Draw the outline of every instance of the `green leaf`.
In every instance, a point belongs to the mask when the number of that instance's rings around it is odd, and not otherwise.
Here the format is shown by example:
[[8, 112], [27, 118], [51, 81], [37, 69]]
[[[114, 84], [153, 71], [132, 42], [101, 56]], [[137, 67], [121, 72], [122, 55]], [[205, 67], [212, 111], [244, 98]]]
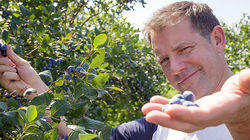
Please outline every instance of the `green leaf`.
[[79, 140], [91, 140], [96, 137], [98, 136], [94, 134], [79, 134]]
[[99, 46], [104, 44], [106, 42], [107, 38], [106, 34], [99, 34], [99, 35], [95, 37], [94, 42], [94, 49], [95, 49]]
[[51, 111], [51, 115], [62, 116], [65, 114], [72, 108], [70, 103], [64, 100], [57, 100], [52, 106]]
[[85, 128], [81, 126], [75, 125], [67, 125], [67, 127], [75, 131], [76, 131], [83, 133], [87, 133], [83, 130], [85, 130]]
[[0, 109], [4, 111], [7, 111], [8, 110], [8, 106], [3, 102], [0, 102]]
[[50, 97], [49, 93], [44, 93], [42, 94], [41, 94], [37, 96], [31, 100], [30, 104], [35, 105], [49, 105], [51, 101], [51, 97]]
[[61, 78], [59, 79], [55, 82], [55, 86], [59, 86], [57, 87], [63, 86], [65, 79]]
[[28, 108], [25, 115], [26, 115], [26, 117], [28, 121], [28, 122], [32, 122], [37, 116], [37, 111], [36, 106], [32, 105], [31, 105], [29, 106], [28, 107]]
[[58, 140], [58, 129], [52, 129], [50, 131], [46, 132], [45, 133], [45, 138], [48, 140]]
[[78, 136], [80, 133], [81, 132], [75, 131], [69, 136], [68, 140], [78, 140]]
[[105, 85], [109, 78], [109, 74], [107, 73], [103, 73], [99, 74], [97, 77], [96, 76], [93, 80], [94, 85], [100, 88], [101, 88]]
[[104, 61], [105, 55], [105, 49], [104, 48], [102, 49], [98, 49], [100, 50], [96, 51], [96, 55], [95, 58], [93, 58], [89, 67], [89, 69], [98, 68], [99, 68]]
[[95, 100], [96, 99], [98, 95], [96, 91], [96, 90], [91, 87], [87, 86], [83, 86], [82, 88], [84, 93], [84, 96], [91, 100]]
[[8, 42], [9, 38], [9, 34], [5, 29], [2, 34], [2, 39], [6, 42]]
[[113, 87], [109, 87], [107, 88], [112, 89], [118, 91], [123, 92], [123, 90], [117, 87], [111, 86]]
[[53, 78], [51, 72], [48, 70], [45, 71], [41, 72], [40, 71], [39, 75], [44, 82], [49, 81], [53, 81]]
[[36, 120], [37, 120], [43, 117], [45, 113], [46, 109], [46, 105], [40, 105], [35, 107], [37, 107], [37, 116]]

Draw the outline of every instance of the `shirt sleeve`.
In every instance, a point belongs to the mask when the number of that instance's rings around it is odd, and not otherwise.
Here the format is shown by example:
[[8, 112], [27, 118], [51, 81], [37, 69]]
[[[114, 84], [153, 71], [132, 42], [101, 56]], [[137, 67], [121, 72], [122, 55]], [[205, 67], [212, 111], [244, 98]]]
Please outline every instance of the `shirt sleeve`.
[[112, 128], [112, 135], [110, 138], [110, 140], [152, 140], [152, 137], [157, 128], [157, 125], [147, 122], [143, 116], [142, 118], [141, 118], [137, 120], [122, 124]]

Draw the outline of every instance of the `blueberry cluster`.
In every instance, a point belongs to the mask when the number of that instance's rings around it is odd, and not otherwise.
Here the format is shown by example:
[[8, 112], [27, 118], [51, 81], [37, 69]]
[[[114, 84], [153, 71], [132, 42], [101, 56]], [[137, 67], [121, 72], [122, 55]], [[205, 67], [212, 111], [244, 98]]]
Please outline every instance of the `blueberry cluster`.
[[69, 81], [72, 79], [72, 74], [76, 73], [78, 76], [83, 77], [84, 76], [83, 72], [87, 72], [86, 71], [83, 67], [79, 66], [75, 68], [75, 66], [71, 65], [69, 66], [68, 66], [67, 70], [67, 74], [65, 75], [65, 79]]
[[178, 94], [172, 97], [172, 98], [169, 103], [170, 104], [164, 105], [162, 108], [163, 113], [165, 109], [168, 105], [177, 104], [178, 104], [186, 106], [195, 106], [199, 107], [198, 104], [194, 103], [195, 97], [193, 93], [194, 92], [188, 91], [184, 91], [183, 94]]
[[7, 55], [7, 50], [6, 52], [7, 49], [7, 45], [5, 44], [2, 45], [0, 42], [0, 49], [2, 56], [6, 57]]
[[49, 60], [49, 62], [47, 67], [43, 67], [43, 70], [51, 70], [52, 68], [52, 66], [60, 65], [63, 60], [63, 58], [55, 59], [50, 57]]
[[3, 18], [7, 20], [9, 18], [10, 14], [11, 13], [7, 11], [3, 11], [2, 15], [2, 19]]

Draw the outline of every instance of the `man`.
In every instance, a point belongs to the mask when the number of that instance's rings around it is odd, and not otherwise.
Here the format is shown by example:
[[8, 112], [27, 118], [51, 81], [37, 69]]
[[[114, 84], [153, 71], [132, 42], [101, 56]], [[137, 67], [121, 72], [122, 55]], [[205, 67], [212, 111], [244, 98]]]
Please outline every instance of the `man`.
[[[191, 90], [195, 93], [199, 107], [186, 107], [178, 105], [171, 105], [163, 112], [160, 111], [163, 104], [167, 104], [169, 100], [159, 96], [152, 97], [151, 102], [143, 106], [142, 111], [146, 116], [146, 120], [155, 124], [146, 122], [144, 118], [117, 126], [112, 131], [112, 139], [122, 140], [127, 139], [135, 140], [166, 139], [232, 139], [232, 135], [236, 139], [249, 139], [248, 132], [250, 132], [250, 95], [245, 93], [250, 93], [248, 84], [250, 80], [249, 71], [240, 73], [240, 79], [238, 75], [232, 76], [231, 72], [228, 68], [223, 53], [225, 42], [224, 33], [217, 20], [207, 5], [190, 2], [177, 2], [159, 10], [147, 24], [145, 30], [148, 36], [158, 61], [162, 68], [164, 73], [171, 84], [179, 91]], [[41, 80], [32, 67], [24, 60], [19, 57], [8, 46], [7, 51], [8, 58], [0, 58], [0, 84], [11, 91], [16, 90], [22, 94], [24, 90], [30, 87], [37, 89], [39, 94], [45, 92], [48, 88]], [[58, 127], [61, 134], [65, 134], [69, 135], [72, 131], [62, 124]], [[37, 95], [32, 94], [29, 98], [31, 99]], [[14, 64], [18, 72], [12, 67]]]

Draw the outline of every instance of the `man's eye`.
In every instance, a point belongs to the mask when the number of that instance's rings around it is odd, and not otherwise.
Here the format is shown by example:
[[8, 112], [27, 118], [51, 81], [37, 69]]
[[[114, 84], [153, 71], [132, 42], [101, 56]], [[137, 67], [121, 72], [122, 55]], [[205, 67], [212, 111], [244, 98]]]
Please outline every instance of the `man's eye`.
[[191, 50], [191, 47], [186, 47], [182, 49], [181, 48], [180, 52], [183, 53], [187, 52]]
[[169, 58], [165, 58], [161, 60], [160, 64], [161, 64], [165, 63], [169, 61]]

